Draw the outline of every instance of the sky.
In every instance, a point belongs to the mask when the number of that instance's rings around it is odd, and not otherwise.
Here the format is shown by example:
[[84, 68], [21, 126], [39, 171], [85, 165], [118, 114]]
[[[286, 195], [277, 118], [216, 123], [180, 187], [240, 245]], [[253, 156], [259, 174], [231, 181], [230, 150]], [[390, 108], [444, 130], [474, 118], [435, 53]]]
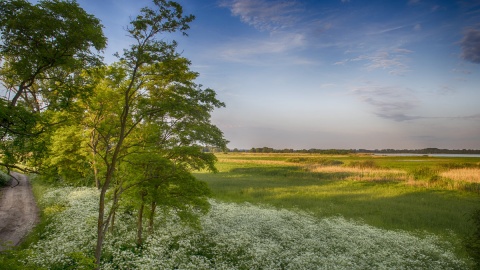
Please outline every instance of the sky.
[[[226, 107], [212, 112], [212, 122], [223, 131], [231, 149], [249, 149], [253, 147], [262, 147], [302, 149], [418, 149], [431, 147], [454, 149], [480, 149], [480, 1], [393, 0], [389, 1], [335, 0], [328, 1], [306, 0], [281, 1], [277, 0], [179, 0], [186, 14], [193, 14], [197, 18], [191, 23], [187, 38], [177, 34], [165, 36], [165, 41], [174, 39], [179, 43], [178, 51], [192, 62], [191, 69], [199, 73], [198, 83], [215, 90], [220, 100], [226, 103]], [[84, 9], [101, 20], [109, 42], [104, 54], [106, 62], [115, 62], [113, 54], [127, 48], [131, 42], [124, 29], [143, 6], [153, 6], [149, 0], [76, 0]]]

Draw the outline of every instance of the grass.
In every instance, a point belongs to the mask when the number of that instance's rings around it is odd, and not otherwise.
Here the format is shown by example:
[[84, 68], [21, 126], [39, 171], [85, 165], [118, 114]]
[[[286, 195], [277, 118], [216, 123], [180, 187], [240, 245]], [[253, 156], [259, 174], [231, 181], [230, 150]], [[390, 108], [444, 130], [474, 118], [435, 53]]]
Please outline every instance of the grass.
[[454, 241], [458, 241], [473, 231], [473, 225], [469, 219], [471, 213], [480, 207], [478, 171], [480, 158], [402, 157], [358, 155], [332, 156], [301, 154], [229, 154], [218, 154], [218, 163], [219, 173], [214, 174], [202, 172], [195, 173], [198, 178], [208, 183], [215, 199], [230, 202], [246, 202], [263, 205], [265, 204], [281, 208], [304, 210], [318, 217], [342, 216], [345, 218], [360, 221], [379, 228], [391, 230], [403, 230], [418, 233], [432, 233]]
[[[473, 266], [461, 241], [462, 237], [476, 230], [468, 219], [480, 203], [478, 192], [464, 187], [461, 183], [477, 184], [476, 179], [468, 180], [471, 173], [476, 174], [479, 159], [444, 159], [421, 157], [421, 161], [409, 157], [334, 156], [278, 154], [219, 154], [218, 173], [196, 172], [197, 177], [207, 182], [213, 191], [212, 210], [201, 218], [204, 230], [198, 231], [180, 226], [178, 219], [160, 215], [156, 219], [158, 231], [148, 236], [145, 246], [140, 249], [135, 245], [135, 219], [128, 211], [120, 211], [116, 224], [118, 232], [106, 238], [102, 269], [135, 269], [139, 268], [192, 269], [311, 269], [321, 265], [326, 269], [466, 269]], [[53, 187], [38, 177], [33, 183], [34, 193], [41, 200], [42, 221], [22, 247], [0, 256], [0, 269], [87, 269], [91, 266], [95, 234], [95, 222], [98, 204], [97, 191], [93, 188]], [[462, 174], [453, 174], [460, 169]]]

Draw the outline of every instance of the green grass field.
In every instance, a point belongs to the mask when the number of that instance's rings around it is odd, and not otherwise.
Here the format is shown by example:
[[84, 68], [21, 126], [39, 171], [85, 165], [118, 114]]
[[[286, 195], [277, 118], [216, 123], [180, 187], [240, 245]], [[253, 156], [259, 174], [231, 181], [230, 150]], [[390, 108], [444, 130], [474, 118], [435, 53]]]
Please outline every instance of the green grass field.
[[[119, 211], [115, 223], [115, 233], [107, 234], [101, 269], [361, 269], [478, 269], [478, 261], [473, 258], [476, 253], [467, 253], [464, 238], [475, 230], [474, 222], [469, 219], [474, 210], [480, 209], [480, 158], [394, 157], [357, 155], [260, 154], [217, 154], [219, 173], [195, 172], [198, 178], [207, 182], [212, 191], [211, 208], [207, 214], [199, 216], [200, 230], [184, 225], [179, 216], [160, 213], [155, 217], [155, 231], [148, 235], [141, 249], [136, 244], [136, 216], [129, 207]], [[96, 229], [95, 223], [98, 212], [98, 191], [92, 187], [54, 187], [38, 178], [32, 181], [34, 192], [41, 205], [43, 220], [19, 248], [0, 255], [0, 269], [90, 269], [93, 265], [93, 249]]]
[[[403, 230], [421, 234], [432, 233], [456, 241], [473, 231], [473, 223], [469, 220], [472, 212], [480, 207], [480, 197], [478, 191], [480, 172], [480, 158], [453, 158], [418, 156], [413, 157], [395, 156], [345, 155], [334, 156], [303, 154], [275, 154], [230, 153], [217, 155], [219, 173], [196, 172], [195, 176], [208, 183], [215, 199], [230, 202], [249, 202], [255, 204], [265, 204], [280, 208], [299, 209], [310, 213], [318, 217], [341, 216], [381, 228], [392, 230]], [[450, 171], [468, 168], [473, 180], [451, 179], [442, 175]]]

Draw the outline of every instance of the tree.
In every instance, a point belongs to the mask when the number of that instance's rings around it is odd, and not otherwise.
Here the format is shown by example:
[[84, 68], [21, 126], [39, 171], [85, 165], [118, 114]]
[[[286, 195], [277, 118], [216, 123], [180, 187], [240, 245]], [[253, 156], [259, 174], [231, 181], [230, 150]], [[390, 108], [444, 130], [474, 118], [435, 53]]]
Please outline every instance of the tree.
[[42, 152], [44, 148], [35, 148], [41, 144], [34, 141], [47, 129], [59, 123], [50, 120], [51, 112], [60, 111], [69, 107], [74, 100], [80, 96], [88, 94], [89, 82], [85, 80], [86, 76], [79, 76], [87, 67], [100, 64], [100, 58], [92, 50], [102, 50], [106, 45], [106, 40], [99, 20], [88, 14], [74, 1], [43, 0], [34, 5], [24, 0], [9, 0], [0, 2], [0, 33], [1, 37], [0, 50], [0, 79], [5, 93], [0, 99], [0, 150], [3, 156], [3, 165], [9, 168], [21, 159], [30, 158], [33, 150], [37, 155]]
[[77, 181], [77, 184], [88, 184], [88, 180], [90, 180], [92, 176], [91, 170], [92, 166], [90, 162], [90, 158], [88, 146], [89, 140], [82, 126], [72, 122], [72, 124], [63, 126], [56, 129], [51, 134], [48, 140], [49, 144], [47, 148], [48, 151], [42, 165], [43, 166], [42, 173], [55, 177], [59, 177], [63, 181], [69, 180], [69, 182]]
[[[210, 193], [206, 183], [197, 180], [182, 163], [176, 163], [162, 155], [160, 151], [154, 151], [150, 152], [139, 152], [131, 155], [127, 162], [123, 162], [122, 166], [126, 165], [126, 169], [121, 171], [128, 172], [128, 180], [124, 182], [125, 187], [132, 187], [123, 195], [128, 199], [124, 201], [138, 208], [137, 217], [137, 246], [143, 245], [143, 230], [145, 213], [148, 212], [148, 230], [151, 234], [154, 230], [154, 218], [158, 205], [165, 212], [172, 208], [184, 220], [191, 224], [197, 221], [196, 216], [192, 211], [196, 213], [205, 213], [209, 208], [207, 197]], [[146, 209], [147, 205], [150, 205], [150, 209]]]
[[[162, 0], [153, 0], [154, 8], [143, 8], [138, 16], [131, 21], [127, 31], [133, 42], [129, 49], [125, 49], [122, 55], [118, 54], [119, 61], [107, 67], [98, 70], [97, 75], [100, 79], [95, 89], [95, 95], [87, 100], [85, 126], [92, 134], [90, 147], [99, 161], [99, 186], [100, 192], [95, 259], [98, 266], [100, 262], [103, 243], [122, 195], [125, 191], [141, 185], [159, 187], [148, 183], [161, 178], [137, 177], [135, 181], [127, 181], [117, 172], [130, 162], [134, 166], [127, 170], [139, 170], [150, 163], [138, 164], [130, 158], [135, 154], [153, 154], [168, 160], [168, 164], [178, 164], [180, 169], [173, 175], [178, 178], [181, 172], [190, 168], [211, 167], [214, 155], [201, 154], [202, 142], [224, 148], [226, 143], [220, 130], [210, 123], [210, 114], [213, 109], [225, 105], [216, 99], [214, 90], [202, 89], [192, 81], [198, 76], [189, 70], [189, 61], [175, 53], [176, 42], [166, 42], [157, 36], [162, 33], [180, 31], [184, 33], [189, 28], [188, 24], [195, 18], [191, 15], [184, 17], [182, 8], [178, 3]], [[145, 201], [147, 196], [143, 190], [140, 194], [140, 201]], [[106, 192], [110, 190], [112, 195], [109, 201]]]

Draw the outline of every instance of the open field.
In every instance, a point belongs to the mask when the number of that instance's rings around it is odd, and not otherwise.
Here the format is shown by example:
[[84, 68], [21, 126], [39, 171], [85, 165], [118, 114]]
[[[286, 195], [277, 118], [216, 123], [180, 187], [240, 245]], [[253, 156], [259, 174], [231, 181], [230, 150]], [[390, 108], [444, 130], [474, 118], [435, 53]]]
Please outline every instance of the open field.
[[[146, 233], [144, 244], [140, 248], [136, 243], [136, 217], [134, 203], [121, 206], [118, 210], [114, 230], [105, 239], [104, 253], [100, 265], [101, 269], [476, 269], [472, 258], [467, 255], [462, 239], [475, 228], [468, 216], [480, 206], [476, 177], [480, 158], [378, 157], [364, 155], [338, 156], [286, 154], [218, 154], [218, 174], [197, 172], [195, 176], [207, 182], [212, 190], [211, 208], [208, 213], [196, 216], [199, 227], [186, 224], [176, 210], [159, 212], [155, 217], [153, 231]], [[50, 186], [40, 178], [32, 182], [44, 219], [20, 248], [0, 255], [0, 269], [91, 269], [94, 265], [92, 246], [95, 244], [96, 220], [98, 213], [98, 189], [91, 187], [70, 187]]]
[[318, 217], [342, 216], [380, 228], [392, 230], [404, 230], [417, 233], [433, 233], [456, 241], [471, 232], [473, 225], [469, 220], [471, 213], [480, 207], [479, 179], [480, 158], [452, 158], [417, 156], [413, 157], [397, 156], [345, 155], [332, 156], [305, 154], [271, 154], [230, 153], [217, 155], [219, 172], [216, 174], [200, 172], [195, 175], [209, 184], [215, 199], [230, 202], [248, 202], [256, 204], [265, 204], [280, 208], [304, 210]]

